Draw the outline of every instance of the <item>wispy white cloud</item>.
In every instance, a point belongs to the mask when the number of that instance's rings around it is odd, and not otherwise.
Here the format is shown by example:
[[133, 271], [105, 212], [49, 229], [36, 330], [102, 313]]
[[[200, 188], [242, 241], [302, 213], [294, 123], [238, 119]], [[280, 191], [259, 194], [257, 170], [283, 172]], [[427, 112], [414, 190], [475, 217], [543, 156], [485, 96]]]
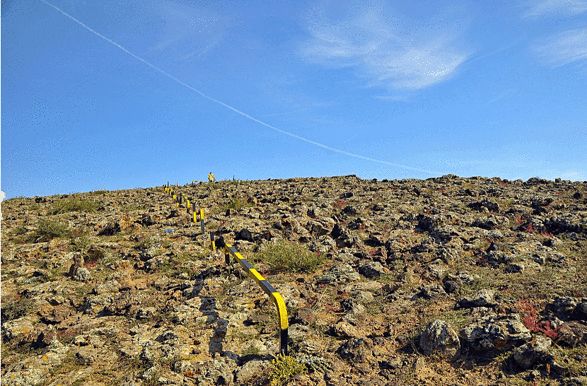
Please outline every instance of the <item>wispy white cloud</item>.
[[530, 0], [526, 2], [524, 16], [531, 18], [558, 16], [563, 16], [565, 17], [578, 15], [587, 12], [587, 0]]
[[302, 44], [300, 52], [307, 60], [334, 68], [349, 67], [355, 69], [359, 75], [367, 79], [368, 86], [382, 87], [393, 90], [416, 90], [425, 88], [449, 79], [468, 58], [470, 54], [460, 46], [458, 34], [445, 25], [435, 26], [428, 20], [417, 23], [411, 23], [399, 16], [385, 16], [381, 9], [376, 9], [371, 6], [354, 7], [350, 15], [336, 18], [328, 17], [323, 10], [314, 12], [307, 22], [308, 39]]
[[229, 23], [229, 17], [196, 3], [186, 3], [174, 1], [155, 3], [153, 9], [153, 21], [157, 25], [159, 33], [157, 39], [151, 47], [152, 51], [170, 53], [180, 60], [202, 57], [219, 44], [225, 36]]
[[557, 67], [569, 64], [587, 64], [587, 27], [583, 28], [573, 29], [565, 31], [547, 39], [543, 42], [535, 45], [534, 51], [543, 62], [548, 65], [553, 67]]

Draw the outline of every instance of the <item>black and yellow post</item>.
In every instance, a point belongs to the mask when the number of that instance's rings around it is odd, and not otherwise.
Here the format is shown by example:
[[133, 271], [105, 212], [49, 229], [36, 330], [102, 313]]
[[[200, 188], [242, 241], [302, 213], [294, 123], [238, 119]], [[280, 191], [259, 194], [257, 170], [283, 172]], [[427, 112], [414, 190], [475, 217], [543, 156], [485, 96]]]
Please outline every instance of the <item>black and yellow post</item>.
[[[280, 334], [280, 354], [288, 355], [288, 317], [286, 304], [282, 296], [233, 246], [225, 243], [222, 237], [215, 239], [215, 232], [210, 232], [210, 247], [213, 253], [218, 247], [225, 253], [225, 263], [230, 266], [230, 256], [232, 256], [247, 273], [252, 278], [253, 278], [262, 289], [272, 300], [276, 307]], [[200, 220], [202, 235], [206, 240], [205, 225], [205, 215], [203, 207], [196, 211], [195, 207], [186, 196], [184, 201], [183, 192], [177, 195], [171, 187], [166, 186], [165, 191], [172, 196], [178, 207], [184, 202], [189, 213], [192, 214], [194, 223]], [[194, 208], [193, 213], [190, 209]]]
[[210, 232], [210, 245], [212, 252], [216, 252], [216, 244], [215, 239], [214, 232]]
[[219, 237], [216, 241], [216, 246], [225, 252], [225, 260], [228, 264], [230, 261], [229, 256], [232, 256], [239, 264], [242, 268], [246, 270], [249, 276], [255, 280], [266, 294], [271, 298], [275, 305], [277, 310], [279, 330], [280, 330], [280, 353], [286, 355], [288, 352], [288, 317], [286, 304], [282, 296], [236, 249], [234, 246], [225, 243], [222, 237]]
[[200, 224], [201, 232], [203, 236], [204, 238], [206, 234], [205, 231], [205, 220], [204, 209], [202, 208], [200, 208]]

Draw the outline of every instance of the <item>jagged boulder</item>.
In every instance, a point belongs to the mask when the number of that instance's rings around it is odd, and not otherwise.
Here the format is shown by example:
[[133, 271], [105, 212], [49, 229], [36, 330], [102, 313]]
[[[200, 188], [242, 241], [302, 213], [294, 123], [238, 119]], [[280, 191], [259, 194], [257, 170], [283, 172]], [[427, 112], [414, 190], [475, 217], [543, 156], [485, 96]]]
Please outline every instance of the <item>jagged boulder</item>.
[[444, 320], [434, 320], [426, 326], [426, 327], [419, 337], [419, 345], [424, 354], [428, 355], [433, 354], [438, 354], [446, 358], [452, 358], [457, 354], [460, 348], [460, 342], [457, 334]]

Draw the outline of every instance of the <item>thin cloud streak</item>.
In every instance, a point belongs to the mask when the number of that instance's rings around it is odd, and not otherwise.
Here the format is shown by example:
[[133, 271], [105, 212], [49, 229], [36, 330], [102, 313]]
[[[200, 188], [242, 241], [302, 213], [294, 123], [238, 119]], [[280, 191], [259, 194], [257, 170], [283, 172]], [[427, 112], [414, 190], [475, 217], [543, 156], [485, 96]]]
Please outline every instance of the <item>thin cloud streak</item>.
[[554, 67], [558, 67], [570, 64], [587, 64], [587, 27], [584, 28], [574, 29], [565, 31], [548, 39], [544, 42], [535, 46], [534, 51], [539, 58], [547, 65]]
[[38, 0], [45, 4], [98, 37], [119, 49], [128, 55], [139, 61], [180, 85], [204, 98], [229, 110], [243, 117], [260, 125], [282, 134], [306, 143], [346, 156], [389, 166], [431, 175], [441, 175], [443, 173], [387, 161], [351, 152], [321, 143], [277, 127], [263, 121], [245, 112], [222, 101], [208, 95], [185, 82], [159, 67], [155, 65], [116, 42], [95, 30], [73, 16], [45, 0]]
[[587, 0], [530, 0], [526, 6], [526, 10], [523, 17], [532, 18], [559, 16], [575, 16], [587, 12]]
[[359, 74], [368, 80], [370, 86], [386, 88], [392, 90], [419, 90], [447, 80], [457, 72], [458, 68], [469, 58], [469, 53], [459, 48], [454, 34], [441, 28], [431, 28], [423, 33], [417, 34], [419, 26], [401, 27], [395, 19], [383, 17], [380, 10], [369, 8], [359, 10], [350, 16], [336, 20], [329, 19], [320, 14], [309, 18], [307, 28], [310, 38], [301, 45], [300, 54], [309, 61], [333, 68], [349, 67], [356, 69]]

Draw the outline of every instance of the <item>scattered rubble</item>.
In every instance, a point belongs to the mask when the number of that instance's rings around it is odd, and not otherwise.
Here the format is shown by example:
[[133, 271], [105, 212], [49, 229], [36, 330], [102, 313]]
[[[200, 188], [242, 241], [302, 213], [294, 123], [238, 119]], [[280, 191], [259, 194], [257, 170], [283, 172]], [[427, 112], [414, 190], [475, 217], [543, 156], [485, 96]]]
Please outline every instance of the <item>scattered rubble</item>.
[[[257, 181], [220, 181], [213, 184], [194, 183], [177, 188], [206, 211], [206, 229], [216, 231], [242, 252], [285, 298], [290, 316], [290, 355], [282, 376], [292, 369], [290, 384], [308, 385], [381, 384], [544, 384], [579, 385], [587, 379], [587, 183], [537, 179], [509, 181], [497, 178], [461, 178], [452, 175], [424, 180], [363, 180], [354, 176]], [[184, 208], [177, 208], [161, 188], [152, 188], [13, 199], [2, 202], [2, 383], [7, 385], [76, 384], [191, 384], [214, 385], [266, 384], [279, 377], [271, 361], [278, 350], [279, 339], [274, 307], [264, 292], [233, 263], [226, 267], [223, 255], [211, 253], [198, 225], [192, 224]], [[259, 258], [267, 246], [283, 240], [302, 246], [308, 257], [318, 258], [312, 269], [280, 270]], [[59, 204], [74, 199], [78, 207]]]

